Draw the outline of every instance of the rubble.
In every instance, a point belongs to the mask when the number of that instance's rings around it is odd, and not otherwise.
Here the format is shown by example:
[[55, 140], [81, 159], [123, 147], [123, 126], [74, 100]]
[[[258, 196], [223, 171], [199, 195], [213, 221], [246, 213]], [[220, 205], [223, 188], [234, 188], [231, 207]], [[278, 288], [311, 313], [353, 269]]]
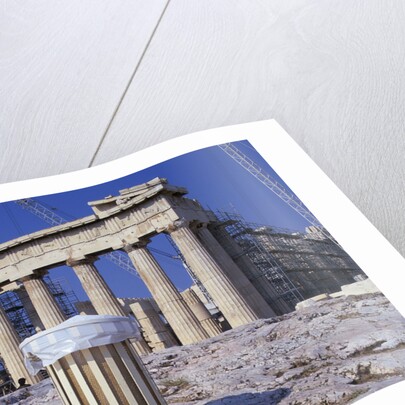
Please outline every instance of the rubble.
[[345, 404], [405, 378], [405, 320], [380, 293], [358, 297], [345, 297], [316, 302], [313, 306], [280, 317], [257, 321], [197, 344], [181, 347], [175, 347], [144, 357], [144, 361], [153, 377], [157, 381], [169, 404], [221, 405], [266, 404], [302, 405], [307, 404]]
[[[405, 379], [405, 320], [381, 294], [369, 294], [361, 296], [342, 297], [316, 302], [311, 306], [280, 317], [257, 321], [234, 329], [196, 344], [179, 347], [173, 347], [143, 357], [144, 362], [169, 404], [190, 405], [273, 405], [310, 405], [347, 404], [389, 385]], [[36, 388], [50, 382], [43, 382], [26, 390], [32, 394], [30, 402], [19, 402], [26, 404], [42, 404], [50, 401], [36, 393]], [[0, 398], [0, 404], [13, 404], [18, 402], [3, 402], [18, 395], [18, 391], [6, 397]], [[50, 396], [52, 390], [47, 392], [42, 387], [42, 394]], [[58, 405], [57, 401], [53, 400], [52, 404]]]

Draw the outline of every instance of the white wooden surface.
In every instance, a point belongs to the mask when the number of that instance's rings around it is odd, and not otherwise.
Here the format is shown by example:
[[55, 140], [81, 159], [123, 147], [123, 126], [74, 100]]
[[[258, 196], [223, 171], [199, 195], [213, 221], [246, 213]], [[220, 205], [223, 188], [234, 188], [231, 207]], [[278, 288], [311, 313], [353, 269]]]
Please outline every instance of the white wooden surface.
[[166, 1], [124, 1], [16, 2], [3, 0], [0, 17], [0, 181], [5, 182], [64, 172], [108, 161], [169, 138], [207, 128], [271, 118], [276, 118], [319, 165], [398, 249], [405, 255], [405, 192], [404, 183], [405, 161], [405, 74], [405, 3], [401, 0], [262, 0], [171, 0], [166, 7]]
[[1, 181], [31, 178], [68, 171], [88, 165], [113, 115], [117, 105], [140, 59], [165, 5], [163, 0], [144, 1], [140, 0], [115, 1], [79, 0], [60, 1], [44, 0], [14, 1], [4, 0], [0, 11], [0, 126], [1, 156], [0, 163]]

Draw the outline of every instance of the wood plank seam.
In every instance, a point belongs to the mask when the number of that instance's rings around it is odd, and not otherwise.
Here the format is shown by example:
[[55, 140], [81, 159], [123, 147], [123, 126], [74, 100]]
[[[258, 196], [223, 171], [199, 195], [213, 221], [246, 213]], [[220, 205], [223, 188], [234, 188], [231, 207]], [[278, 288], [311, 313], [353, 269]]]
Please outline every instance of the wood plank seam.
[[167, 1], [157, 22], [153, 30], [149, 39], [146, 44], [144, 49], [138, 61], [135, 66], [134, 70], [116, 106], [103, 134], [102, 135], [95, 151], [89, 163], [88, 168], [92, 166], [103, 143], [116, 116], [117, 113], [131, 85], [136, 74], [151, 43], [158, 28], [169, 5], [171, 0], [167, 0]]

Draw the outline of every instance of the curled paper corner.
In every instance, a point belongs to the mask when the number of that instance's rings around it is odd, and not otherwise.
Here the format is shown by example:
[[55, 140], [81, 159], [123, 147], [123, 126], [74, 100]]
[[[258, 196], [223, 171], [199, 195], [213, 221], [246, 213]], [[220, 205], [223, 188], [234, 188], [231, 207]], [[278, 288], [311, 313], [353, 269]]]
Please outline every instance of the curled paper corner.
[[69, 354], [77, 351], [99, 346], [116, 343], [131, 338], [139, 339], [141, 336], [137, 325], [134, 320], [124, 316], [100, 315], [77, 315], [65, 321], [53, 328], [45, 330], [25, 339], [19, 346], [23, 354], [25, 364], [30, 374], [35, 375], [43, 368], [54, 363], [61, 358]]

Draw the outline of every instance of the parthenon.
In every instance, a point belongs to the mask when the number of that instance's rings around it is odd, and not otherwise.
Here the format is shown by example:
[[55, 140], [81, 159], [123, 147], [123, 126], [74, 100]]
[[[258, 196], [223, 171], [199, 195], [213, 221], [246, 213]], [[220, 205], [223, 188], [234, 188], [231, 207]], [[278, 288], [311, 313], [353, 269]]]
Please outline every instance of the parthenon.
[[[219, 334], [221, 329], [192, 289], [181, 294], [147, 247], [151, 239], [159, 233], [169, 234], [194, 274], [231, 327], [237, 327], [261, 318], [273, 317], [279, 309], [272, 306], [271, 297], [277, 294], [270, 282], [263, 280], [258, 287], [248, 275], [258, 271], [247, 257], [242, 263], [231, 256], [232, 250], [238, 247], [214, 232], [211, 226], [219, 221], [213, 213], [204, 209], [199, 202], [185, 197], [187, 189], [168, 184], [167, 179], [155, 178], [149, 182], [119, 191], [119, 196], [110, 196], [101, 200], [89, 202], [93, 215], [20, 237], [0, 245], [0, 292], [12, 290], [25, 290], [29, 298], [29, 303], [36, 313], [31, 320], [37, 331], [45, 330], [61, 323], [65, 318], [42, 278], [56, 266], [69, 265], [78, 278], [90, 301], [91, 310], [100, 315], [128, 316], [128, 310], [121, 305], [97, 270], [98, 256], [120, 249], [127, 254], [150, 293], [157, 308], [147, 301], [134, 303], [129, 306], [141, 327], [149, 335], [149, 346], [142, 338], [130, 339], [121, 344], [81, 351], [66, 356], [47, 369], [65, 403], [165, 403], [142, 365], [139, 355], [179, 344], [192, 344]], [[12, 378], [24, 377], [32, 384], [41, 377], [29, 375], [23, 364], [19, 347], [19, 339], [5, 313], [0, 308], [0, 353]], [[101, 381], [117, 388], [107, 392]], [[168, 324], [163, 323], [156, 309], [161, 312]], [[245, 269], [250, 266], [250, 272]]]

